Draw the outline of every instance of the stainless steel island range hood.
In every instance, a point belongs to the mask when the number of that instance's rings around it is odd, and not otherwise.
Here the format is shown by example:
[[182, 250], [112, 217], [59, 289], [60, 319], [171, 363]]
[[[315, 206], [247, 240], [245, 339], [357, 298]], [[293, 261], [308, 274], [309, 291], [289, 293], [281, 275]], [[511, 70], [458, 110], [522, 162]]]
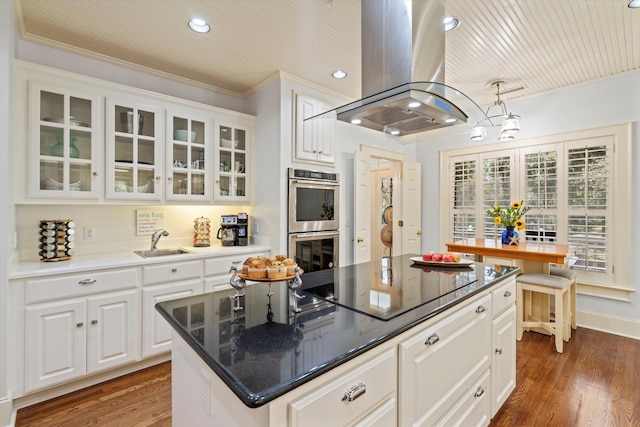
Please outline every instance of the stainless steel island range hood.
[[468, 122], [474, 123], [487, 118], [481, 109], [468, 97], [455, 89], [444, 85], [445, 63], [444, 3], [440, 0], [361, 0], [362, 21], [362, 99], [348, 104], [317, 117], [332, 118], [395, 135], [407, 135]]

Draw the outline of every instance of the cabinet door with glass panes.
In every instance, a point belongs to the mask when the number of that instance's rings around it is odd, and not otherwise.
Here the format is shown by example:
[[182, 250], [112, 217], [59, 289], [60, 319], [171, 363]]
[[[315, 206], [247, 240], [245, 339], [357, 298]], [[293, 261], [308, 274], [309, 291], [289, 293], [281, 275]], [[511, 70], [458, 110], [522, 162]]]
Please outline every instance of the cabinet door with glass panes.
[[98, 162], [100, 158], [98, 153], [101, 117], [100, 96], [78, 92], [69, 88], [46, 85], [35, 82], [30, 82], [29, 124], [30, 128], [30, 170], [29, 197], [45, 198], [94, 199], [99, 197]]
[[106, 126], [106, 197], [112, 199], [160, 200], [161, 196], [164, 149], [164, 117], [161, 109], [146, 105], [141, 105], [134, 100], [118, 99], [107, 99]]
[[212, 188], [210, 184], [212, 175], [210, 161], [212, 157], [210, 153], [211, 145], [211, 128], [212, 118], [207, 114], [197, 110], [172, 108], [167, 111], [167, 134], [166, 168], [167, 172], [165, 196], [167, 200], [210, 201]]
[[249, 179], [251, 171], [250, 164], [250, 128], [219, 123], [216, 127], [216, 139], [215, 162], [217, 166], [215, 173], [215, 179], [214, 200], [228, 202], [246, 202], [250, 200], [250, 183]]

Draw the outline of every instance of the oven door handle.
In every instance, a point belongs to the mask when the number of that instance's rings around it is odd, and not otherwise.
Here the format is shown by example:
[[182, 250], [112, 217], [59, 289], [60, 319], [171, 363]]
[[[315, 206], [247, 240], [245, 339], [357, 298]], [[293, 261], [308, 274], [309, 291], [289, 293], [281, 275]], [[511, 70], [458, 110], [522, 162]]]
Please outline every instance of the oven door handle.
[[340, 183], [336, 182], [319, 181], [305, 180], [292, 180], [291, 179], [290, 184], [296, 184], [303, 185], [309, 187], [315, 188], [328, 187], [338, 187]]
[[290, 233], [290, 237], [295, 239], [298, 238], [306, 238], [311, 237], [315, 238], [322, 237], [334, 237], [339, 235], [339, 231], [323, 231], [321, 232], [297, 233]]

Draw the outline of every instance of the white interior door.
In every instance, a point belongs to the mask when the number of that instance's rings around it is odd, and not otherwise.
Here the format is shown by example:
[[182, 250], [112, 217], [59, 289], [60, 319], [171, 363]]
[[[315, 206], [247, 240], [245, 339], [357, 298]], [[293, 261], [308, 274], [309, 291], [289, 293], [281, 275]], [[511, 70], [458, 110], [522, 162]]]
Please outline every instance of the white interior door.
[[372, 225], [371, 206], [372, 192], [380, 190], [370, 185], [372, 159], [385, 159], [392, 163], [395, 191], [394, 189], [393, 235], [392, 256], [408, 253], [421, 253], [421, 165], [417, 163], [405, 162], [405, 154], [378, 149], [373, 147], [362, 146], [355, 154], [354, 225], [354, 263], [370, 262], [372, 255], [372, 248], [371, 239], [378, 238], [378, 233]]
[[355, 189], [354, 193], [355, 197], [354, 216], [354, 263], [369, 262], [371, 255], [371, 243], [370, 204], [370, 154], [361, 150], [355, 153]]
[[[403, 225], [400, 229], [401, 243], [401, 250], [400, 254], [408, 254], [410, 253], [421, 254], [421, 164], [412, 162], [402, 162], [402, 169], [401, 192], [402, 217]], [[393, 225], [397, 224], [396, 220]]]

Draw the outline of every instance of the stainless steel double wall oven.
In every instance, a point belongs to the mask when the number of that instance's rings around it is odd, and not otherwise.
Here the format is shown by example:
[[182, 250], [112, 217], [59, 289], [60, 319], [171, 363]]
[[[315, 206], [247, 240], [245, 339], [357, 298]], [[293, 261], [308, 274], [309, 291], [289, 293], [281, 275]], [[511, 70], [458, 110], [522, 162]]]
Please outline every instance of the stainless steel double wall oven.
[[289, 256], [295, 259], [299, 266], [307, 272], [338, 267], [339, 245], [339, 177], [337, 173], [314, 171], [289, 168], [288, 172], [289, 184], [288, 189], [289, 207], [288, 216]]

